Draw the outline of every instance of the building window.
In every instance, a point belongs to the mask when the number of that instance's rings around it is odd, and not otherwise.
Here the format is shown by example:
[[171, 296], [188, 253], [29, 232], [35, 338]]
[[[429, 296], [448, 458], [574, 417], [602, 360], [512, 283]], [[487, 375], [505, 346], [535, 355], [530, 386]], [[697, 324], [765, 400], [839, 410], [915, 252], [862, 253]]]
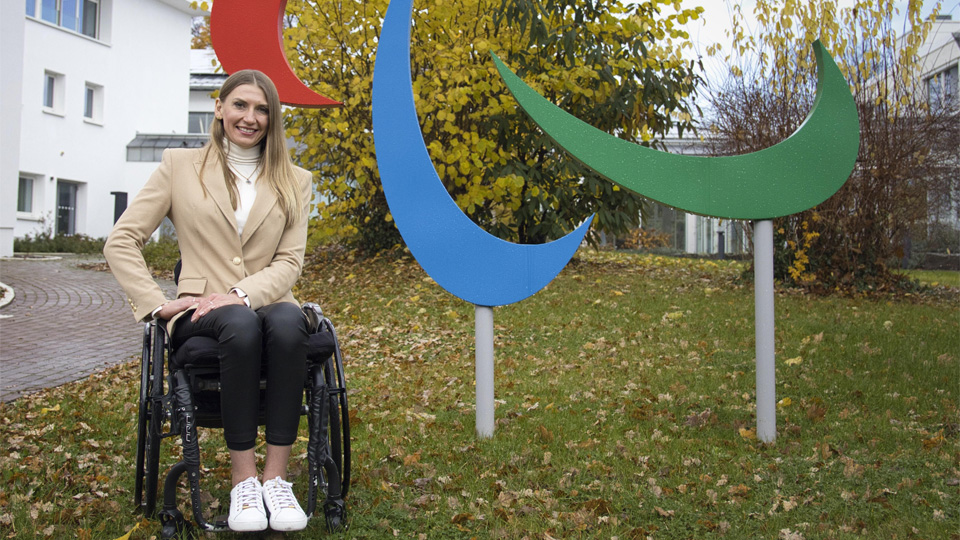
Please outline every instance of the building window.
[[43, 106], [46, 112], [51, 112], [57, 114], [63, 114], [64, 75], [48, 71], [44, 71], [44, 78]]
[[94, 99], [95, 89], [88, 85], [85, 88], [85, 98], [84, 117], [87, 118], [92, 119], [94, 115]]
[[87, 82], [85, 85], [84, 96], [84, 117], [85, 119], [98, 124], [102, 122], [103, 98], [103, 88], [102, 86]]
[[19, 183], [17, 205], [17, 211], [22, 212], [31, 213], [33, 210], [32, 199], [33, 201], [34, 179], [31, 177], [19, 176]]
[[100, 0], [26, 0], [26, 15], [36, 17], [39, 11], [39, 18], [50, 23], [95, 39], [99, 38]]
[[100, 0], [82, 0], [82, 5], [80, 13], [81, 27], [80, 32], [88, 37], [99, 38]]
[[214, 118], [214, 112], [189, 112], [188, 134], [189, 133], [205, 134], [209, 132], [209, 128]]
[[61, 10], [61, 15], [60, 26], [73, 31], [78, 31], [79, 23], [80, 20], [78, 11], [82, 3], [77, 0], [60, 0]]
[[46, 108], [54, 108], [54, 98], [56, 87], [56, 77], [50, 72], [45, 73], [44, 94], [44, 99], [43, 103]]
[[59, 24], [59, 17], [58, 0], [40, 0], [41, 4], [40, 11], [41, 15], [41, 19], [54, 24]]
[[958, 65], [954, 65], [928, 78], [926, 81], [928, 96], [928, 103], [932, 109], [936, 110], [944, 107], [948, 107], [957, 103], [958, 91]]

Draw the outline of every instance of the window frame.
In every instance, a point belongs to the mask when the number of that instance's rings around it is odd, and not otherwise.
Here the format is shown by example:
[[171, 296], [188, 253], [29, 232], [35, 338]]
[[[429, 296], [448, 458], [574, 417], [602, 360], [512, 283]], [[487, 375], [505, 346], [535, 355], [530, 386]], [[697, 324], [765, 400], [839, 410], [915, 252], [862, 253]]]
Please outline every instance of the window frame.
[[960, 99], [960, 64], [955, 63], [938, 71], [925, 79], [928, 106], [935, 110], [939, 110], [944, 107], [956, 104]]
[[41, 101], [43, 112], [59, 116], [65, 116], [64, 107], [65, 75], [49, 70], [44, 70], [44, 77], [42, 97]]
[[[101, 40], [101, 31], [103, 0], [25, 0], [25, 12], [26, 16], [61, 29], [99, 41]], [[65, 9], [71, 7], [73, 12], [65, 19]], [[65, 2], [71, 4], [65, 6]]]
[[[100, 32], [102, 13], [102, 2], [99, 0], [78, 0], [81, 5], [79, 21], [79, 33], [93, 39], [100, 39]], [[86, 30], [87, 24], [87, 8], [91, 5], [95, 6], [93, 18], [93, 23], [92, 34], [88, 34]]]
[[84, 105], [83, 116], [84, 122], [99, 125], [103, 125], [103, 112], [104, 86], [87, 81], [84, 86]]
[[[20, 174], [18, 184], [17, 207], [17, 213], [32, 215], [34, 212], [34, 206], [33, 202], [35, 198], [37, 179], [34, 175]], [[24, 187], [29, 182], [29, 186], [25, 191]]]
[[[209, 129], [215, 116], [215, 111], [188, 111], [188, 133], [203, 134], [209, 134]], [[195, 121], [200, 129], [199, 131], [194, 130], [194, 125]]]

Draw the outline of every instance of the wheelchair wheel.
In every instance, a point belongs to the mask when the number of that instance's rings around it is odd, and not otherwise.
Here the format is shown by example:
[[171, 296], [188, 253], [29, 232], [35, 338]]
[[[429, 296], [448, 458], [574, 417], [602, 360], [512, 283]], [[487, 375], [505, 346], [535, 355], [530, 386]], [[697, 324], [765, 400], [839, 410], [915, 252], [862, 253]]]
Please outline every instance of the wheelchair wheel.
[[163, 374], [164, 342], [162, 331], [153, 323], [149, 323], [144, 329], [144, 345], [141, 366], [141, 382], [138, 418], [138, 434], [136, 464], [135, 495], [135, 504], [148, 516], [153, 515], [156, 508], [157, 492], [159, 477], [159, 463], [163, 412], [158, 404], [163, 392]]
[[[330, 436], [331, 454], [334, 458], [341, 478], [341, 496], [346, 497], [349, 488], [351, 464], [349, 416], [349, 411], [347, 399], [347, 391], [339, 342], [338, 342], [333, 356], [324, 363], [323, 369], [326, 384], [337, 397], [338, 410], [330, 410]], [[336, 342], [336, 333], [333, 325], [326, 321], [328, 330], [333, 333]]]
[[144, 325], [143, 346], [141, 360], [141, 374], [138, 410], [137, 445], [135, 487], [135, 506], [139, 509], [143, 509], [143, 495], [144, 487], [146, 439], [147, 427], [149, 414], [147, 410], [148, 406], [151, 341], [150, 325]]
[[[346, 401], [346, 389], [342, 385], [336, 388], [339, 392], [338, 399], [338, 410], [330, 412], [330, 433], [331, 453], [337, 463], [342, 482], [341, 495], [346, 497], [350, 481], [350, 447], [349, 416]], [[329, 368], [328, 373], [336, 374], [340, 373], [332, 359], [328, 362]]]

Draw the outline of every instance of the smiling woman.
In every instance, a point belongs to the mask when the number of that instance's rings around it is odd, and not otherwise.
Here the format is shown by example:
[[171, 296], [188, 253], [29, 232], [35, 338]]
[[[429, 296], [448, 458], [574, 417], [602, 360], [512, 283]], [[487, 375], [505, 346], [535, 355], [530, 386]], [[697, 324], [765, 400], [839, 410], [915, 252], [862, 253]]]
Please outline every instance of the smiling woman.
[[215, 118], [222, 121], [226, 137], [234, 144], [242, 148], [251, 148], [259, 144], [265, 135], [270, 121], [267, 99], [264, 93], [259, 87], [249, 84], [245, 84], [236, 88], [227, 98], [226, 104], [218, 97], [215, 104]]
[[[293, 166], [285, 144], [281, 122], [271, 121], [281, 110], [277, 89], [262, 71], [244, 70], [232, 74], [221, 86], [209, 141], [203, 149], [167, 149], [160, 166], [118, 221], [103, 250], [113, 272], [126, 293], [137, 320], [164, 319], [174, 349], [196, 336], [216, 339], [220, 371], [223, 433], [230, 455], [233, 486], [228, 524], [233, 530], [264, 530], [269, 525], [275, 530], [300, 530], [308, 521], [285, 478], [291, 447], [296, 439], [306, 371], [307, 323], [291, 290], [300, 275], [304, 256], [311, 185], [311, 173]], [[176, 230], [182, 264], [175, 300], [168, 300], [147, 270], [141, 247], [165, 217], [171, 220]], [[262, 486], [258, 478], [255, 448], [262, 400], [264, 404], [266, 451]], [[262, 365], [268, 368], [266, 388], [261, 399], [260, 378]], [[264, 505], [272, 510], [268, 521]]]

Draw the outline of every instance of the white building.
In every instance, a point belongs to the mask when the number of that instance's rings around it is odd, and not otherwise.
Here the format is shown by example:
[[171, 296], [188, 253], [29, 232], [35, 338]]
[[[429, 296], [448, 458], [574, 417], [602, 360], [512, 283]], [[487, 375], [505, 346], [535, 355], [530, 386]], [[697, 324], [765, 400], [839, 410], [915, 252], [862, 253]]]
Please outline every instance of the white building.
[[[934, 24], [926, 40], [919, 51], [922, 59], [922, 75], [928, 103], [932, 108], [951, 107], [955, 110], [960, 106], [960, 46], [960, 21], [952, 20], [952, 15], [941, 15]], [[940, 174], [953, 179], [953, 192], [947, 197], [928, 197], [928, 227], [931, 233], [936, 228], [954, 229], [954, 239], [960, 229], [960, 164], [956, 161], [958, 153], [957, 149], [943, 151], [938, 157], [942, 165]], [[953, 251], [959, 247], [954, 244]]]
[[19, 77], [5, 76], [0, 84], [3, 118], [0, 147], [0, 256], [12, 255], [12, 238], [42, 232], [106, 236], [114, 223], [115, 199], [134, 196], [157, 165], [154, 161], [128, 161], [128, 145], [141, 133], [186, 133], [188, 129], [191, 21], [198, 13], [191, 9], [189, 0], [28, 0], [24, 2], [2, 1], [0, 69], [6, 74], [23, 74]]
[[934, 24], [919, 51], [921, 57], [923, 78], [928, 96], [928, 101], [934, 106], [952, 102], [955, 107], [958, 96], [958, 67], [960, 63], [960, 21], [953, 21], [951, 15], [941, 15]]
[[189, 121], [188, 132], [194, 134], [207, 134], [214, 117], [214, 100], [211, 93], [219, 89], [228, 76], [223, 72], [213, 49], [191, 49], [189, 113]]

